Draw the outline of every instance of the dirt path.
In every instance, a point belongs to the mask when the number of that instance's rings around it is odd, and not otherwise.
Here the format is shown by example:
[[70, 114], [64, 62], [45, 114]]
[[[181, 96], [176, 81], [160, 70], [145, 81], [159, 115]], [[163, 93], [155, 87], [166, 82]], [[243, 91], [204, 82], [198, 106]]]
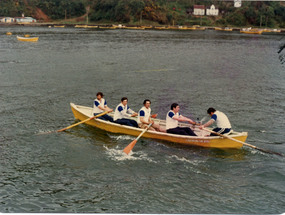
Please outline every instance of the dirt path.
[[43, 20], [45, 22], [50, 21], [49, 17], [40, 9], [38, 8], [36, 8], [36, 15], [35, 13], [36, 19], [41, 20]]

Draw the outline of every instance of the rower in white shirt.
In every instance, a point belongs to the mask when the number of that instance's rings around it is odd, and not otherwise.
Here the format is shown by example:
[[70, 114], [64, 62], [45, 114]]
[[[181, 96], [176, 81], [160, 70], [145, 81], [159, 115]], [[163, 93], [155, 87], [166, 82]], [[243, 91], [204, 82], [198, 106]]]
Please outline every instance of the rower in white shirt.
[[138, 113], [138, 117], [137, 122], [140, 128], [144, 129], [147, 128], [150, 123], [152, 123], [152, 126], [148, 129], [151, 130], [165, 132], [167, 131], [163, 129], [159, 126], [159, 124], [153, 122], [155, 121], [151, 120], [151, 107], [150, 109], [151, 101], [149, 99], [145, 99], [143, 103], [144, 106], [140, 109]]
[[178, 122], [187, 122], [194, 125], [198, 124], [194, 121], [186, 117], [182, 116], [179, 112], [180, 108], [178, 104], [177, 103], [173, 103], [171, 106], [171, 110], [167, 113], [166, 118], [166, 129], [167, 133], [178, 134], [183, 135], [198, 136], [188, 127], [180, 127], [178, 126]]
[[[211, 117], [211, 119], [203, 125], [200, 126], [200, 129], [202, 129], [211, 125], [215, 122], [216, 122], [217, 127], [212, 130], [216, 132], [216, 133], [225, 134], [229, 134], [232, 132], [231, 125], [231, 124], [227, 116], [222, 112], [218, 111], [211, 107], [207, 110], [207, 112]], [[210, 136], [217, 136], [214, 134], [212, 132]]]
[[[103, 97], [104, 96], [102, 92], [98, 92], [96, 95], [97, 98], [94, 100], [93, 104], [93, 108], [92, 112], [94, 116], [95, 116], [106, 111], [110, 112], [114, 110], [112, 109], [111, 109], [107, 106], [107, 102], [106, 101]], [[106, 114], [104, 115], [98, 118], [98, 119], [102, 119], [104, 120], [113, 122], [113, 118], [110, 116]]]
[[139, 115], [131, 109], [130, 109], [128, 105], [127, 106], [128, 101], [127, 97], [123, 97], [121, 100], [121, 103], [116, 107], [114, 115], [114, 122], [122, 125], [126, 125], [134, 127], [138, 127], [138, 125], [136, 121], [131, 119], [126, 118], [129, 117], [133, 117]]

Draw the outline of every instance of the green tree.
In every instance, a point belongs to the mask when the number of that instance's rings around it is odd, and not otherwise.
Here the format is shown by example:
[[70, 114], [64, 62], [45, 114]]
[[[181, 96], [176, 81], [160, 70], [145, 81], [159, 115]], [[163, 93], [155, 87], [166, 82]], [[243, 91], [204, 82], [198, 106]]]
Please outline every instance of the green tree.
[[238, 10], [233, 13], [227, 16], [226, 19], [227, 23], [228, 23], [235, 26], [245, 26], [246, 24], [246, 19], [241, 10]]

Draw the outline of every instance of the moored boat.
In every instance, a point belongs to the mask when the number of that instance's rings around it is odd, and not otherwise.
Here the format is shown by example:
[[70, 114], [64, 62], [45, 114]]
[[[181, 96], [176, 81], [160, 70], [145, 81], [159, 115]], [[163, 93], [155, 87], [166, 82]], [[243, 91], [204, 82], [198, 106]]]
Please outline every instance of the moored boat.
[[17, 38], [19, 41], [30, 42], [37, 42], [39, 38], [40, 37], [23, 37], [17, 36]]
[[78, 28], [98, 28], [98, 25], [76, 25], [73, 27]]
[[[243, 144], [232, 140], [227, 138], [222, 138], [218, 136], [205, 136], [202, 131], [198, 128], [191, 127], [198, 136], [191, 136], [171, 134], [162, 132], [152, 131], [148, 131], [143, 134], [143, 137], [148, 138], [163, 140], [175, 143], [192, 146], [208, 147], [213, 148], [242, 148]], [[138, 136], [143, 130], [143, 129], [122, 125], [98, 119], [86, 121], [88, 125], [110, 132], [124, 134], [134, 136]], [[81, 121], [92, 117], [92, 108], [84, 106], [76, 105], [70, 102], [71, 108], [75, 118]], [[233, 132], [228, 136], [240, 141], [245, 141], [248, 135], [248, 132]], [[165, 127], [165, 120], [154, 119], [154, 121], [160, 125], [161, 127]], [[189, 126], [189, 124], [179, 123], [180, 126]], [[110, 115], [112, 116], [112, 112]]]
[[220, 27], [215, 27], [214, 29], [217, 31], [231, 31], [234, 29], [227, 27], [222, 28]]
[[222, 30], [225, 31], [232, 31], [234, 29], [227, 27], [226, 27]]
[[249, 28], [247, 29], [241, 29], [240, 31], [241, 33], [250, 34], [262, 34], [263, 30], [261, 29], [253, 29]]

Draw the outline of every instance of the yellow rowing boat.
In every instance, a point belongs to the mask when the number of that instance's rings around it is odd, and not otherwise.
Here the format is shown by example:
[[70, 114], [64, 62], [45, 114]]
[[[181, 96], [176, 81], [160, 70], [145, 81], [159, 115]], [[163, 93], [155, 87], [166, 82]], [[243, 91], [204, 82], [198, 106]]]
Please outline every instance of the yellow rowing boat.
[[[143, 134], [143, 137], [148, 138], [163, 140], [180, 144], [192, 146], [208, 147], [213, 148], [242, 148], [243, 144], [230, 139], [217, 136], [205, 136], [204, 131], [202, 132], [199, 128], [195, 128], [191, 127], [198, 136], [191, 136], [171, 134], [162, 132], [152, 131], [148, 131]], [[116, 133], [124, 134], [134, 136], [138, 136], [143, 130], [143, 129], [122, 125], [98, 119], [92, 119], [94, 120], [87, 121], [86, 124], [109, 132]], [[75, 118], [81, 121], [92, 117], [92, 108], [84, 106], [76, 105], [70, 102], [71, 108]], [[240, 141], [245, 141], [248, 135], [248, 132], [233, 132], [228, 136]], [[165, 127], [165, 120], [154, 119], [155, 122], [160, 124], [161, 127]], [[189, 126], [189, 124], [180, 123], [180, 126]], [[114, 114], [110, 113], [111, 117]], [[208, 135], [209, 133], [205, 134]]]
[[23, 37], [17, 36], [17, 38], [19, 41], [30, 42], [37, 42], [39, 38], [40, 37]]

